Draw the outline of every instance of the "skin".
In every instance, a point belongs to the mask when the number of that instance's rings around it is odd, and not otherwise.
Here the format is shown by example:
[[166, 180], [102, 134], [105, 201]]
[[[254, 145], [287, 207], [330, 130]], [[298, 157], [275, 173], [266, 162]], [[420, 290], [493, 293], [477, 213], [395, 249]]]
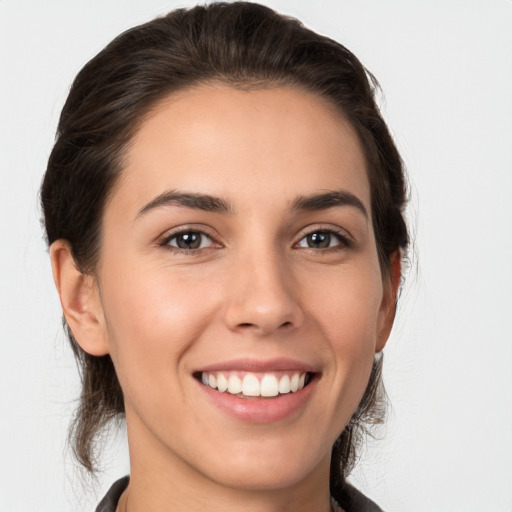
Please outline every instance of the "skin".
[[[131, 464], [131, 482], [118, 507], [132, 511], [325, 511], [329, 510], [329, 467], [331, 446], [353, 414], [365, 390], [375, 353], [383, 349], [393, 322], [395, 295], [399, 277], [399, 257], [391, 260], [391, 279], [382, 279], [371, 220], [370, 190], [362, 147], [351, 125], [321, 98], [300, 90], [282, 87], [244, 91], [212, 84], [171, 95], [148, 115], [128, 149], [125, 166], [105, 208], [100, 262], [94, 276], [85, 276], [76, 271], [67, 242], [60, 240], [51, 246], [53, 270], [66, 318], [82, 348], [93, 355], [111, 354], [124, 393]], [[266, 360], [280, 357], [292, 358], [314, 366], [317, 377], [306, 403], [295, 413], [278, 422], [262, 423], [241, 421], [213, 405], [192, 373], [210, 364], [240, 358]], [[140, 211], [168, 190], [222, 197], [232, 212], [211, 212], [172, 203]], [[317, 210], [292, 209], [298, 197], [341, 190], [358, 198], [368, 214], [351, 204]], [[181, 251], [172, 236], [177, 229], [206, 231], [200, 249]], [[333, 230], [329, 248], [308, 247], [307, 234]]]

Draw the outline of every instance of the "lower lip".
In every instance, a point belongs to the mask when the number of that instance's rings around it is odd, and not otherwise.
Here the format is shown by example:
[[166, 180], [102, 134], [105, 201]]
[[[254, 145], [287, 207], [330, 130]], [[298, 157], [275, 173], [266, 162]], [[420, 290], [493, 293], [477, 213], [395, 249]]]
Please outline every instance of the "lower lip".
[[318, 379], [312, 379], [307, 386], [296, 392], [292, 392], [274, 397], [248, 397], [244, 398], [224, 392], [220, 392], [199, 382], [198, 384], [206, 395], [213, 403], [217, 407], [230, 415], [244, 422], [259, 423], [268, 423], [283, 420], [299, 412], [305, 405], [312, 393]]

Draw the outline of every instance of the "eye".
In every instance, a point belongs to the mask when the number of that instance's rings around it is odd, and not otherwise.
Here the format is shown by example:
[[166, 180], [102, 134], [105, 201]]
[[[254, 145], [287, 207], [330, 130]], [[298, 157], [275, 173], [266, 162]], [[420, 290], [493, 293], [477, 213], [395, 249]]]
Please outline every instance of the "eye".
[[340, 247], [340, 248], [349, 246], [349, 242], [347, 238], [341, 234], [328, 230], [320, 230], [309, 233], [298, 242], [297, 246], [301, 248], [318, 249], [326, 249]]
[[184, 250], [197, 250], [207, 248], [213, 246], [213, 241], [209, 236], [202, 232], [189, 230], [176, 233], [166, 238], [162, 243], [163, 246], [169, 246], [173, 248]]

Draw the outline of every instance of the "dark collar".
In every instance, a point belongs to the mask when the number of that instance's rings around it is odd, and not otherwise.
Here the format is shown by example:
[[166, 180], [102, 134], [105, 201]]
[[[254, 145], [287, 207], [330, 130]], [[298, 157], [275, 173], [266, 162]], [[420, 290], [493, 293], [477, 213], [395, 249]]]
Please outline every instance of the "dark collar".
[[128, 485], [129, 481], [129, 476], [125, 476], [114, 483], [96, 508], [95, 512], [115, 512], [120, 497]]

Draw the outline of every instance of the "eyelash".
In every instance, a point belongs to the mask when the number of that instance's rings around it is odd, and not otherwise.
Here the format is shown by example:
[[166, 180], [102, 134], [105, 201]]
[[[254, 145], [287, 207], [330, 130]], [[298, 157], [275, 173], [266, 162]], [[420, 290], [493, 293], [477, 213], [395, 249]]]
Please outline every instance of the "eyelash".
[[[221, 246], [212, 235], [204, 230], [193, 228], [184, 228], [162, 237], [158, 243], [158, 245], [172, 252], [180, 254], [198, 254], [203, 251], [210, 248], [215, 245]], [[345, 232], [331, 228], [324, 228], [318, 227], [303, 233], [298, 242], [292, 246], [297, 248], [301, 242], [309, 236], [321, 234], [335, 237], [338, 241], [337, 245], [330, 247], [319, 248], [309, 247], [303, 247], [301, 248], [319, 253], [335, 252], [353, 247], [353, 242]], [[207, 247], [200, 247], [191, 249], [176, 247], [169, 243], [181, 235], [186, 235], [188, 234], [200, 235], [210, 240], [211, 245]], [[200, 244], [202, 246], [203, 239]]]
[[192, 249], [182, 248], [170, 245], [170, 242], [175, 239], [181, 235], [193, 234], [198, 235], [205, 237], [211, 241], [211, 246], [216, 244], [220, 246], [215, 240], [213, 236], [209, 233], [204, 230], [196, 228], [185, 228], [174, 232], [170, 234], [166, 234], [158, 243], [158, 245], [172, 252], [180, 254], [197, 254], [211, 247], [196, 248]]
[[353, 247], [353, 243], [348, 234], [344, 231], [332, 228], [315, 227], [302, 234], [302, 235], [298, 242], [293, 246], [298, 246], [298, 244], [308, 237], [314, 235], [322, 234], [330, 237], [334, 237], [339, 241], [335, 246], [322, 248], [304, 247], [304, 249], [322, 253], [326, 253], [340, 251], [345, 249], [349, 249]]

